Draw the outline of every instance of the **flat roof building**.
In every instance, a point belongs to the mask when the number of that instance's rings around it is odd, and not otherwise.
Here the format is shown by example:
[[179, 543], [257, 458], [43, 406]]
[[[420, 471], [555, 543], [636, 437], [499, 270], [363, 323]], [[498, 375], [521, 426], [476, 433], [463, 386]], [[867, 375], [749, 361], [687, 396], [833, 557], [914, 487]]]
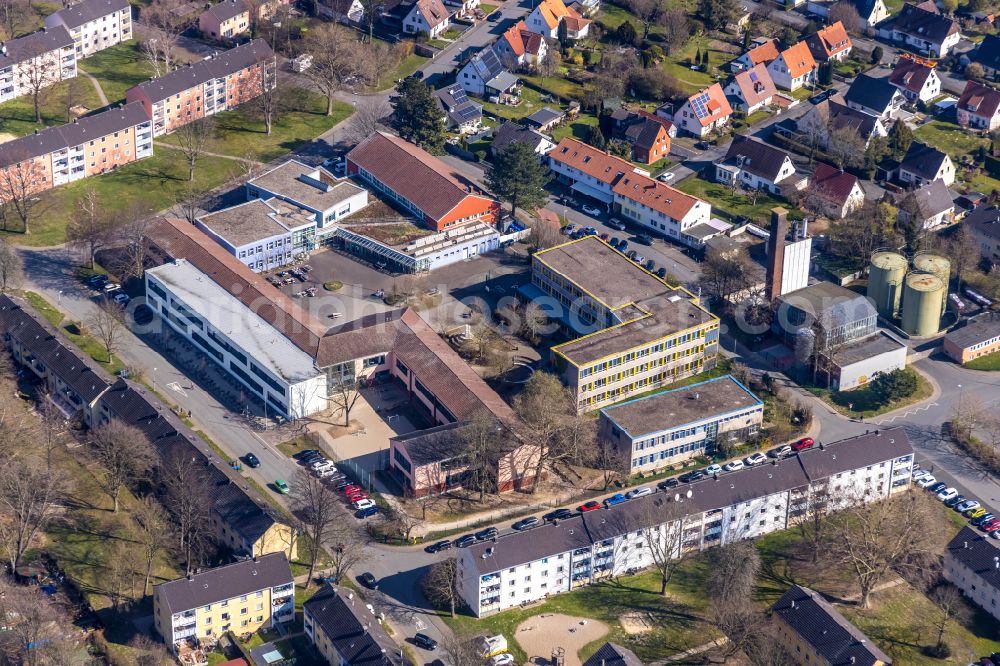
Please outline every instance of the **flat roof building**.
[[520, 291], [530, 298], [535, 298], [576, 338], [552, 348], [553, 363], [576, 396], [579, 411], [589, 411], [627, 398], [630, 393], [658, 387], [713, 367], [718, 349], [718, 319], [699, 304], [698, 299], [682, 288], [674, 288], [642, 268], [597, 237], [586, 237], [535, 253], [532, 258], [532, 283]]
[[849, 621], [818, 593], [808, 588], [793, 584], [771, 608], [772, 616], [777, 619], [778, 632], [786, 652], [796, 663], [806, 666], [817, 664], [830, 665], [850, 664], [856, 666], [888, 666], [893, 662], [878, 646]]
[[253, 270], [257, 272], [279, 268], [293, 262], [296, 254], [305, 250], [294, 248], [293, 236], [306, 237], [306, 232], [315, 228], [315, 222], [311, 212], [297, 207], [278, 199], [273, 198], [268, 200], [255, 199], [248, 202], [203, 215], [196, 219], [196, 226]]
[[251, 634], [262, 628], [293, 621], [295, 616], [295, 586], [288, 560], [283, 553], [274, 553], [225, 565], [154, 586], [154, 624], [157, 631], [168, 645], [175, 649], [179, 642], [189, 640], [194, 641], [205, 638], [216, 639], [228, 631], [238, 635]]
[[875, 335], [837, 347], [828, 356], [828, 368], [832, 376], [831, 388], [840, 391], [848, 391], [865, 385], [879, 374], [905, 368], [908, 349], [906, 345], [887, 332], [879, 330]]
[[723, 439], [741, 444], [758, 431], [763, 421], [763, 401], [730, 375], [672, 390], [667, 390], [602, 409], [600, 413], [600, 436], [611, 443], [619, 452], [630, 459], [630, 472], [648, 472], [708, 453]]
[[962, 365], [976, 358], [1000, 351], [1000, 319], [988, 314], [985, 318], [980, 318], [961, 328], [954, 329], [947, 333], [943, 342], [943, 351], [951, 358]]

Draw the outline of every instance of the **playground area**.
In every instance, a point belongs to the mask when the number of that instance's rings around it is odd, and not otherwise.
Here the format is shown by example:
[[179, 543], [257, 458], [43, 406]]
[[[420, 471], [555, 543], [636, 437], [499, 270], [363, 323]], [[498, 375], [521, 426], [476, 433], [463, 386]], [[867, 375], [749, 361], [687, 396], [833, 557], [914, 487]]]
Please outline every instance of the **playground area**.
[[590, 619], [550, 613], [544, 613], [532, 617], [521, 623], [515, 631], [515, 639], [528, 656], [528, 663], [549, 666], [583, 666], [578, 653], [586, 645], [607, 635], [610, 628], [604, 623]]

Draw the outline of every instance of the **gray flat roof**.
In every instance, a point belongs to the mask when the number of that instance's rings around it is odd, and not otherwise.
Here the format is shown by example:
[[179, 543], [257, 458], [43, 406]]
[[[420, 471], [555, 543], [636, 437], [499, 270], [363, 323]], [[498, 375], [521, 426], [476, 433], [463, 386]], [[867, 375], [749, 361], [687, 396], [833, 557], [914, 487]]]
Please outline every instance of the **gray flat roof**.
[[945, 336], [946, 339], [960, 348], [964, 349], [981, 342], [991, 339], [1000, 335], [1000, 319], [988, 318], [990, 319], [980, 319], [962, 328], [951, 331]]
[[602, 409], [601, 413], [635, 440], [643, 437], [732, 412], [749, 409], [764, 404], [761, 400], [730, 375], [676, 389], [662, 391], [615, 406]]
[[834, 362], [841, 367], [848, 366], [904, 347], [906, 346], [883, 331], [879, 331], [877, 335], [850, 344], [842, 348], [833, 355]]
[[200, 223], [235, 247], [243, 246], [272, 237], [287, 234], [288, 230], [274, 218], [276, 209], [263, 200], [256, 199], [201, 216], [197, 219]]
[[280, 333], [269, 323], [210, 277], [182, 258], [146, 271], [163, 284], [198, 315], [231, 340], [258, 364], [289, 383], [297, 383], [317, 376], [321, 373], [315, 366], [313, 358]]
[[294, 160], [288, 160], [282, 164], [247, 182], [248, 183], [317, 211], [326, 211], [349, 198], [366, 190], [346, 180], [339, 180], [324, 169], [310, 166]]
[[611, 309], [616, 309], [624, 305], [671, 292], [673, 288], [643, 269], [606, 243], [595, 236], [589, 236], [536, 253], [534, 259], [547, 266], [567, 279]]

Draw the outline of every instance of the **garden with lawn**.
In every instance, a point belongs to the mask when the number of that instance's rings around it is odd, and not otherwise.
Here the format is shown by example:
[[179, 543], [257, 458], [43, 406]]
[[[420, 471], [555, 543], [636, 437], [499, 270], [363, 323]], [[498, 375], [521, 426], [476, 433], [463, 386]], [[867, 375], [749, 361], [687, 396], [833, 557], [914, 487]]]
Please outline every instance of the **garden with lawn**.
[[974, 359], [966, 363], [964, 367], [975, 370], [986, 371], [1000, 371], [1000, 352], [995, 352]]
[[917, 140], [944, 151], [954, 160], [967, 155], [975, 156], [981, 147], [988, 147], [990, 143], [989, 138], [977, 136], [966, 129], [954, 123], [938, 120], [934, 120], [914, 130], [914, 135]]
[[73, 121], [78, 115], [86, 115], [102, 108], [101, 102], [90, 81], [82, 76], [57, 83], [43, 90], [40, 102], [42, 123], [36, 123], [32, 96], [26, 95], [0, 104], [0, 135], [7, 139], [28, 135], [44, 127], [63, 125]]
[[723, 213], [732, 219], [743, 217], [747, 217], [756, 222], [769, 220], [771, 208], [780, 205], [789, 209], [793, 217], [801, 217], [801, 212], [796, 209], [792, 209], [785, 200], [778, 199], [762, 192], [757, 193], [755, 202], [750, 194], [740, 190], [734, 192], [726, 185], [707, 181], [697, 176], [693, 176], [673, 185], [676, 189], [711, 202], [714, 211]]
[[[109, 102], [113, 104], [124, 99], [128, 89], [146, 81], [155, 76], [153, 68], [141, 53], [137, 40], [130, 40], [108, 48], [78, 62], [78, 68], [97, 79]], [[89, 86], [89, 81], [84, 80]]]

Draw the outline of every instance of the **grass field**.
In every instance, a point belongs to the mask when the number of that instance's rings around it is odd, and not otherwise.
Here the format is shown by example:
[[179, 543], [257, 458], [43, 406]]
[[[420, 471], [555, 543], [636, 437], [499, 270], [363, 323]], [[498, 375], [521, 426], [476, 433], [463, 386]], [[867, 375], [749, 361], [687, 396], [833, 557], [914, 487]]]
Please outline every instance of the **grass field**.
[[69, 107], [80, 106], [91, 112], [101, 108], [101, 103], [90, 81], [82, 77], [77, 77], [56, 84], [45, 89], [41, 101], [41, 110], [42, 120], [40, 124], [35, 123], [33, 101], [30, 95], [11, 100], [0, 105], [0, 132], [18, 136], [23, 136], [45, 127], [65, 124], [72, 121], [73, 116], [69, 111]]
[[[141, 206], [144, 210], [157, 211], [172, 206], [187, 186], [187, 169], [180, 152], [167, 149], [157, 149], [157, 153], [150, 158], [124, 166], [114, 172], [82, 180], [42, 193], [38, 211], [27, 234], [11, 233], [3, 234], [19, 245], [48, 246], [64, 243], [66, 223], [75, 209], [80, 196], [88, 188], [93, 188], [99, 193], [103, 206], [110, 211], [127, 209], [133, 206]], [[199, 191], [209, 191], [240, 174], [239, 163], [229, 159], [206, 157], [200, 161], [195, 173], [195, 183]]]
[[969, 361], [964, 367], [975, 370], [988, 371], [996, 371], [1000, 370], [1000, 352], [994, 352]]
[[591, 114], [580, 113], [575, 119], [566, 121], [552, 131], [551, 135], [556, 142], [561, 141], [563, 138], [570, 137], [585, 141], [589, 139], [593, 130], [598, 124], [598, 118]]
[[937, 148], [949, 154], [954, 159], [977, 152], [981, 146], [989, 146], [990, 140], [973, 134], [956, 124], [939, 120], [935, 120], [918, 128], [914, 132], [915, 137], [920, 141]]
[[[351, 104], [335, 101], [333, 116], [325, 116], [326, 102], [324, 96], [294, 88], [293, 93], [297, 97], [293, 105], [294, 111], [287, 111], [279, 115], [272, 125], [271, 135], [265, 134], [264, 124], [255, 111], [252, 102], [236, 109], [215, 115], [216, 135], [209, 143], [207, 150], [214, 153], [264, 162], [268, 162], [291, 152], [301, 144], [314, 139], [348, 117], [353, 111]], [[167, 135], [157, 138], [159, 142], [177, 145], [176, 135]]]
[[853, 419], [873, 417], [917, 403], [926, 399], [932, 395], [933, 387], [922, 374], [917, 373], [918, 381], [918, 386], [914, 394], [907, 398], [890, 402], [891, 403], [875, 408], [876, 400], [868, 386], [848, 391], [830, 393], [824, 389], [810, 388], [806, 389], [818, 396], [841, 413]]
[[154, 76], [153, 69], [140, 53], [137, 40], [131, 40], [104, 50], [88, 58], [80, 60], [78, 65], [81, 70], [97, 78], [107, 98], [112, 104], [125, 98], [125, 94], [128, 89]]
[[751, 199], [739, 190], [735, 194], [726, 186], [722, 184], [709, 182], [696, 176], [684, 180], [673, 186], [680, 190], [711, 202], [714, 210], [723, 212], [732, 217], [746, 216], [757, 222], [769, 219], [771, 209], [778, 204], [788, 207], [787, 203], [763, 193], [758, 194], [755, 204], [751, 203]]
[[383, 75], [378, 82], [376, 86], [377, 90], [383, 90], [394, 87], [397, 81], [412, 74], [422, 67], [424, 63], [428, 62], [430, 58], [414, 54], [410, 54], [402, 60], [398, 66], [393, 70]]

